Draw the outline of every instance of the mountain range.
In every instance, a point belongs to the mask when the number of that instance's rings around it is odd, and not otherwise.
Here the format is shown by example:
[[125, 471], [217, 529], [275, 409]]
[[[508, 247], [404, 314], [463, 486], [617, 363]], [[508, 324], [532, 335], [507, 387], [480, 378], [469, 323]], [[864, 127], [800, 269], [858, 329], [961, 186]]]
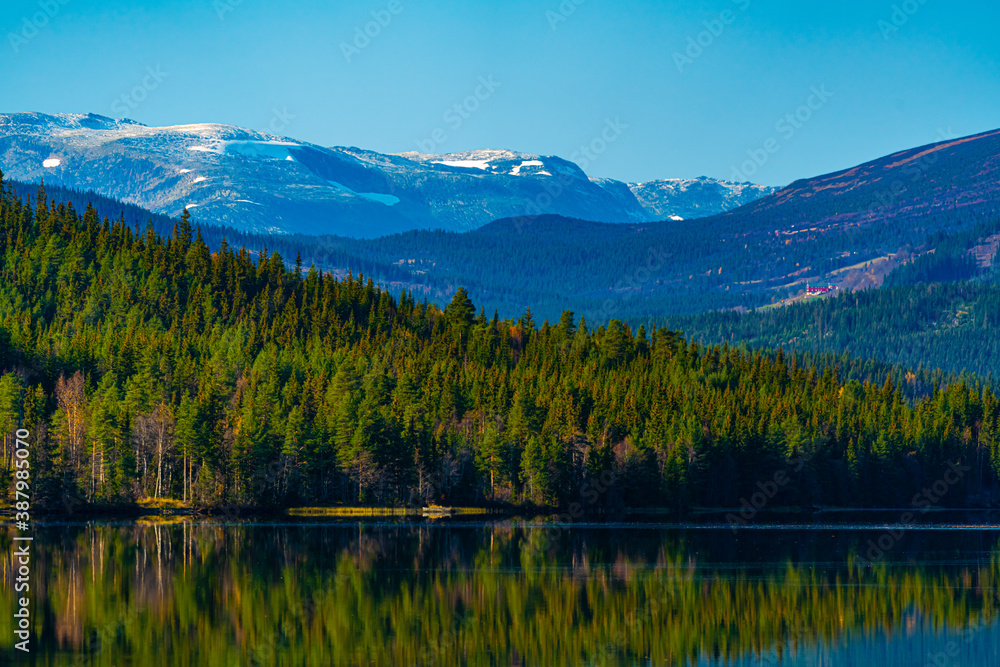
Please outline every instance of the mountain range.
[[[573, 163], [557, 158], [493, 150], [441, 155], [414, 153], [387, 155], [350, 148], [329, 149], [229, 126], [203, 125], [157, 128], [96, 116], [17, 114], [0, 117], [0, 168], [9, 177], [101, 193], [173, 217], [187, 206], [208, 237], [257, 250], [269, 248], [342, 275], [361, 271], [384, 284], [445, 302], [462, 285], [477, 302], [508, 315], [530, 307], [548, 318], [569, 307], [593, 320], [651, 318], [715, 310], [745, 310], [806, 300], [806, 285], [830, 285], [836, 292], [878, 287], [888, 275], [970, 278], [991, 269], [1000, 239], [1000, 130], [904, 150], [849, 169], [797, 181], [778, 191], [749, 184], [724, 184], [706, 179], [662, 181], [635, 185], [588, 177]], [[729, 211], [692, 219], [701, 213], [737, 206]], [[162, 231], [170, 231], [165, 218], [154, 221]]]
[[371, 240], [319, 238], [316, 251], [329, 251], [331, 265], [364, 267], [400, 287], [418, 288], [433, 299], [444, 299], [460, 284], [469, 288], [476, 301], [508, 313], [530, 307], [547, 317], [555, 317], [565, 307], [588, 315], [588, 320], [640, 319], [724, 309], [744, 310], [805, 300], [809, 284], [844, 292], [880, 286], [887, 276], [903, 270], [928, 281], [958, 276], [968, 280], [992, 270], [1000, 236], [1000, 131], [905, 150], [840, 172], [803, 180], [733, 211], [694, 220], [612, 224], [555, 216], [531, 216], [499, 220], [462, 235], [439, 231], [414, 231]]
[[352, 147], [328, 148], [284, 137], [221, 124], [202, 124], [156, 127], [96, 115], [21, 113], [0, 115], [0, 166], [9, 177], [91, 191], [174, 217], [187, 207], [200, 222], [252, 232], [322, 234], [367, 238], [416, 229], [471, 230], [505, 217], [552, 214], [604, 222], [622, 223], [698, 217], [720, 213], [774, 192], [776, 188], [704, 178], [629, 184], [609, 179], [591, 179], [577, 164], [561, 158], [500, 150], [482, 150], [440, 155], [405, 153], [390, 155]]
[[[706, 344], [727, 341], [821, 353], [858, 352], [881, 361], [1000, 377], [999, 261], [1000, 235], [1000, 130], [904, 150], [843, 171], [800, 180], [770, 195], [749, 184], [718, 185], [707, 178], [636, 185], [579, 176], [577, 186], [595, 189], [610, 209], [635, 211], [634, 198], [651, 217], [686, 218], [609, 223], [593, 220], [594, 211], [578, 216], [533, 213], [472, 224], [465, 232], [449, 231], [440, 223], [369, 239], [357, 232], [335, 235], [316, 225], [311, 234], [285, 230], [298, 189], [264, 188], [267, 176], [258, 176], [258, 194], [272, 196], [277, 223], [258, 212], [257, 224], [247, 224], [222, 199], [205, 207], [220, 211], [220, 221], [204, 223], [202, 206], [190, 207], [209, 247], [244, 247], [252, 255], [275, 252], [340, 276], [361, 274], [392, 290], [445, 305], [462, 286], [477, 303], [508, 318], [529, 310], [538, 320], [559, 318], [563, 310], [573, 310], [592, 327], [613, 319], [681, 329]], [[168, 216], [100, 195], [94, 191], [170, 192], [144, 183], [145, 174], [165, 170], [150, 158], [135, 159], [129, 179], [101, 181], [99, 166], [128, 164], [125, 154], [175, 155], [198, 183], [211, 182], [202, 172], [247, 175], [249, 165], [274, 174], [287, 165], [321, 165], [335, 159], [395, 165], [416, 184], [408, 192], [426, 192], [444, 178], [469, 190], [452, 208], [474, 210], [492, 198], [501, 203], [511, 190], [564, 169], [576, 174], [577, 166], [557, 159], [498, 151], [478, 151], [441, 156], [411, 153], [389, 157], [356, 149], [322, 149], [231, 129], [231, 139], [218, 139], [221, 125], [205, 128], [201, 143], [192, 143], [200, 125], [173, 130], [82, 116], [38, 117], [35, 134], [22, 128], [31, 119], [21, 114], [17, 133], [0, 131], [0, 169], [17, 197], [33, 197], [43, 175], [52, 201], [70, 202], [78, 211], [92, 205], [98, 217], [118, 218], [137, 231], [148, 221], [158, 234], [170, 234], [178, 210], [163, 204]], [[350, 181], [356, 199], [387, 209], [402, 205], [376, 201], [389, 191]], [[137, 137], [101, 144], [92, 133], [112, 132], [111, 125]], [[744, 195], [751, 203], [710, 216], [690, 219], [714, 206], [734, 207]], [[806, 285], [829, 287], [836, 299], [809, 296]], [[928, 283], [951, 283], [954, 287], [930, 290]], [[654, 209], [672, 197], [674, 209]], [[86, 156], [82, 170], [71, 166]], [[11, 180], [10, 174], [36, 182]]]

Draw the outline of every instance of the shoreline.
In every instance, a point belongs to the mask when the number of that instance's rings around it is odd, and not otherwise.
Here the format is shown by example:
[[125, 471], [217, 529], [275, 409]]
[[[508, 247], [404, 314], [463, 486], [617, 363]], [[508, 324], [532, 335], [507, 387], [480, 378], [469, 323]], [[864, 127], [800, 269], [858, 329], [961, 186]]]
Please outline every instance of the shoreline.
[[[681, 510], [659, 507], [629, 507], [599, 510], [573, 514], [564, 508], [537, 506], [406, 506], [386, 507], [346, 506], [292, 507], [222, 506], [185, 506], [179, 503], [155, 504], [141, 502], [122, 505], [80, 505], [71, 510], [36, 511], [37, 518], [58, 520], [72, 517], [93, 520], [118, 518], [137, 519], [156, 517], [185, 517], [258, 519], [282, 517], [295, 519], [312, 518], [344, 519], [351, 518], [407, 518], [422, 517], [430, 519], [461, 518], [478, 518], [483, 519], [516, 516], [546, 517], [553, 519], [555, 524], [571, 524], [591, 520], [612, 522], [630, 517], [670, 517], [676, 520], [699, 523], [702, 518], [719, 517], [718, 525], [729, 526], [725, 517], [735, 516], [741, 524], [766, 526], [767, 522], [743, 519], [740, 515], [741, 508], [697, 507]], [[776, 507], [758, 511], [756, 517], [793, 517], [802, 518], [823, 515], [866, 514], [871, 515], [912, 513], [919, 516], [938, 516], [948, 513], [1000, 513], [1000, 507], [934, 507], [915, 510], [911, 507]], [[0, 516], [13, 516], [13, 509], [1, 509]], [[885, 525], [885, 520], [877, 521], [873, 517], [872, 525]]]

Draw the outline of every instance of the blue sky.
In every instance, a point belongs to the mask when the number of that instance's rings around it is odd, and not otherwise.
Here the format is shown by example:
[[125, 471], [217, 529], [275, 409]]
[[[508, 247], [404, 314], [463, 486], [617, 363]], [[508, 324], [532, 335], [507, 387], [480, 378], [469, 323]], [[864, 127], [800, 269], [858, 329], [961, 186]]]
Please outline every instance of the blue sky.
[[1000, 127], [1000, 42], [995, 33], [1000, 11], [995, 3], [933, 0], [876, 0], [835, 2], [559, 0], [364, 0], [358, 1], [188, 0], [184, 2], [126, 2], [122, 0], [7, 0], [0, 9], [0, 111], [87, 112], [129, 117], [151, 126], [215, 121], [270, 131], [327, 146], [351, 145], [389, 153], [424, 148], [443, 153], [489, 147], [576, 158], [591, 175], [633, 181], [704, 175], [778, 184], [847, 167], [904, 148]]

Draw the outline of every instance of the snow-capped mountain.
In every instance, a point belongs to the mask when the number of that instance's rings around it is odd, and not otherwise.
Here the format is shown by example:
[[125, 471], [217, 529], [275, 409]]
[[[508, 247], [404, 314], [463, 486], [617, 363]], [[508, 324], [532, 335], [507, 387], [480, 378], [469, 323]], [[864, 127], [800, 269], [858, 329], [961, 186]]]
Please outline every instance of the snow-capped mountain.
[[[328, 148], [284, 137], [221, 124], [202, 124], [156, 127], [95, 115], [20, 113], [0, 116], [0, 168], [9, 177], [26, 181], [44, 181], [114, 197], [174, 217], [187, 207], [198, 221], [260, 232], [292, 232], [370, 237], [414, 229], [471, 230], [499, 218], [550, 213], [603, 222], [641, 222], [678, 215], [689, 218], [698, 205], [686, 202], [675, 210], [666, 190], [590, 178], [575, 164], [561, 158], [497, 150], [484, 150], [442, 155], [411, 153], [388, 155], [351, 147]], [[711, 201], [700, 203], [704, 214], [715, 213], [722, 202], [736, 201], [713, 192]]]
[[646, 210], [656, 219], [682, 218], [684, 219], [706, 217], [732, 210], [777, 192], [779, 188], [749, 183], [739, 183], [715, 180], [703, 176], [695, 179], [668, 179], [628, 185], [631, 191]]

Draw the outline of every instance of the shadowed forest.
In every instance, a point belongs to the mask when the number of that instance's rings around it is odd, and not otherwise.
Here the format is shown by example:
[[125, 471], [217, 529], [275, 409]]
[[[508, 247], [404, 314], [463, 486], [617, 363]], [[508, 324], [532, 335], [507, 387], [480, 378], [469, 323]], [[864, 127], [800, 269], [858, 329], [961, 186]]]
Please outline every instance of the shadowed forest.
[[846, 360], [828, 361], [691, 344], [669, 328], [634, 330], [617, 319], [594, 329], [567, 310], [556, 324], [535, 322], [529, 311], [514, 320], [479, 312], [461, 288], [444, 310], [403, 293], [397, 298], [360, 276], [343, 279], [264, 253], [259, 257], [224, 243], [212, 251], [186, 216], [164, 236], [49, 200], [43, 189], [25, 199], [6, 186], [0, 198], [0, 432], [4, 433], [1, 475], [13, 480], [13, 434], [20, 424], [31, 431], [33, 502], [55, 510], [80, 501], [104, 506], [125, 505], [142, 498], [172, 499], [193, 505], [287, 506], [299, 504], [526, 504], [583, 507], [736, 507], [782, 470], [789, 477], [770, 501], [774, 507], [820, 505], [902, 506], [957, 465], [961, 478], [933, 501], [946, 506], [987, 505], [996, 497], [1000, 458], [996, 434], [1000, 405], [991, 390], [968, 381], [941, 385], [930, 375]]

